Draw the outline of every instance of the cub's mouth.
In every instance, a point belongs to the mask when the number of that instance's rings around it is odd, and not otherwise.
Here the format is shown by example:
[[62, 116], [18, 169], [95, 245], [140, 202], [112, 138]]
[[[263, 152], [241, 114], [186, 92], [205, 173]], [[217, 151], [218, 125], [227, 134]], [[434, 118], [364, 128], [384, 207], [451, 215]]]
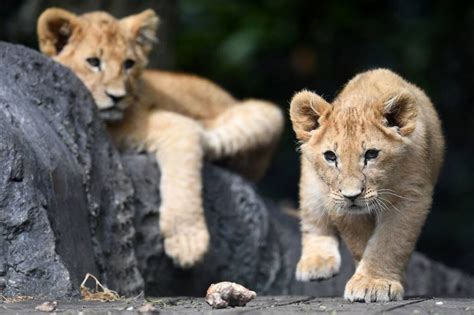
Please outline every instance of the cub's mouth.
[[124, 115], [123, 110], [120, 109], [116, 107], [112, 107], [114, 108], [103, 109], [99, 110], [99, 114], [100, 118], [107, 122], [113, 122], [122, 120]]
[[368, 213], [371, 211], [365, 205], [361, 205], [354, 203], [347, 205], [343, 208], [346, 213], [355, 214], [363, 214]]
[[346, 207], [346, 211], [354, 213], [362, 212], [366, 210], [365, 207], [360, 206], [355, 204], [351, 204], [353, 205], [350, 205]]

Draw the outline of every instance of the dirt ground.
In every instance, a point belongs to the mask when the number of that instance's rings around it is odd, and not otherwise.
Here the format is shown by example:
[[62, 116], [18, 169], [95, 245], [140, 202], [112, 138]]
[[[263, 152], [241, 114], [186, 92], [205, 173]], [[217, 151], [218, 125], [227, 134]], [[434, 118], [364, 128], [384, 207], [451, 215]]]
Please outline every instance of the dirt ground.
[[[350, 303], [340, 298], [320, 298], [300, 296], [279, 296], [277, 297], [258, 297], [244, 307], [240, 307], [214, 310], [201, 298], [182, 297], [174, 298], [152, 298], [148, 299], [154, 306], [159, 314], [193, 314], [197, 313], [214, 314], [292, 314], [297, 313], [301, 314], [312, 313], [341, 314], [378, 314], [382, 313], [399, 314], [474, 314], [474, 299], [410, 298], [399, 302], [367, 304], [363, 303]], [[141, 298], [115, 302], [87, 302], [76, 300], [59, 301], [55, 313], [62, 314], [140, 314], [139, 309], [148, 301]], [[36, 306], [44, 302], [44, 300], [31, 300], [14, 303], [0, 303], [0, 313], [13, 314], [46, 314], [35, 310]]]

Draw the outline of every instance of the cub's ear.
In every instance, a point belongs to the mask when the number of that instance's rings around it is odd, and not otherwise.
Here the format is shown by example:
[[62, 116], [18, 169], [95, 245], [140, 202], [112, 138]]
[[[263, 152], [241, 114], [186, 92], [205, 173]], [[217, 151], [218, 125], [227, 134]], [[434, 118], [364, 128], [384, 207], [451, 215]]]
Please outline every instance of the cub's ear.
[[306, 141], [310, 139], [311, 135], [311, 131], [315, 130], [319, 127], [321, 122], [320, 119], [325, 113], [331, 109], [331, 105], [318, 95], [308, 91], [304, 90], [297, 93], [292, 99], [290, 107], [290, 116], [294, 130], [298, 139], [301, 141]]
[[77, 16], [72, 13], [62, 9], [56, 8], [50, 8], [43, 12], [39, 18], [37, 24], [37, 31], [39, 42], [39, 49], [45, 54], [51, 57], [58, 55], [67, 44], [69, 39], [75, 30], [78, 28], [79, 24]]
[[403, 136], [406, 136], [410, 134], [414, 131], [416, 124], [417, 111], [416, 100], [412, 94], [408, 91], [401, 91], [401, 92], [388, 96], [383, 104], [384, 124], [390, 128], [395, 128], [398, 133]]
[[148, 9], [140, 13], [123, 18], [120, 21], [120, 23], [129, 34], [130, 37], [135, 40], [138, 45], [141, 46], [146, 55], [148, 54], [152, 48], [152, 46], [157, 40], [156, 36], [157, 30], [159, 23], [159, 18], [156, 14], [154, 10]]

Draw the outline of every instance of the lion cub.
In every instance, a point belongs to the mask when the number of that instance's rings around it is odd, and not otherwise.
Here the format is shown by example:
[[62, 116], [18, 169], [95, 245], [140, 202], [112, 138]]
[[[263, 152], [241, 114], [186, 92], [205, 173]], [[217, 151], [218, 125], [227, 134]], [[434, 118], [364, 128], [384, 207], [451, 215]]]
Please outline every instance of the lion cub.
[[290, 113], [294, 131], [301, 144], [301, 157], [302, 169], [300, 187], [302, 254], [296, 270], [296, 279], [303, 281], [329, 278], [338, 273], [341, 261], [338, 245], [338, 233], [348, 246], [357, 266], [355, 273], [346, 285], [344, 296], [347, 300], [368, 302], [398, 300], [403, 298], [403, 282], [405, 269], [432, 202], [433, 191], [443, 159], [444, 143], [440, 121], [431, 102], [422, 90], [388, 70], [378, 69], [360, 74], [353, 78], [331, 104], [316, 94], [306, 91], [299, 92], [292, 99]]
[[164, 250], [180, 267], [190, 267], [202, 259], [209, 247], [209, 235], [203, 211], [201, 170], [203, 159], [220, 160], [224, 159], [246, 176], [256, 180], [263, 175], [283, 127], [283, 115], [277, 106], [271, 103], [252, 99], [239, 101], [213, 83], [195, 76], [161, 71], [145, 70], [148, 55], [156, 38], [158, 18], [152, 9], [119, 20], [104, 12], [94, 12], [78, 16], [62, 9], [52, 8], [45, 11], [38, 20], [38, 37], [41, 51], [72, 70], [83, 82], [91, 92], [102, 116], [106, 119], [108, 129], [115, 143], [122, 148], [143, 149], [155, 155], [161, 170], [160, 192], [162, 198], [159, 227], [164, 240]]

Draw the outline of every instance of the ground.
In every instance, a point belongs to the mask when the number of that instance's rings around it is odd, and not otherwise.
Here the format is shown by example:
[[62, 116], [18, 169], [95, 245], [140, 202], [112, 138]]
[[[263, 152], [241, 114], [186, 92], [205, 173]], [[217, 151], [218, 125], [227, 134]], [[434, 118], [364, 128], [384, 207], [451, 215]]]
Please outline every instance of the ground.
[[[190, 314], [194, 313], [217, 314], [290, 314], [297, 313], [304, 314], [309, 313], [344, 314], [378, 314], [382, 313], [399, 314], [474, 314], [474, 299], [410, 298], [399, 302], [367, 304], [363, 303], [350, 303], [340, 298], [320, 298], [300, 296], [280, 296], [278, 297], [259, 297], [249, 303], [246, 307], [230, 308], [219, 310], [214, 310], [201, 298], [180, 297], [176, 298], [154, 298], [149, 300], [156, 306], [159, 314]], [[144, 299], [138, 298], [117, 302], [85, 302], [76, 300], [64, 301], [59, 301], [56, 313], [79, 314], [138, 314], [137, 309], [145, 303]], [[26, 313], [30, 314], [37, 313], [34, 307], [45, 301], [32, 300], [15, 303], [0, 303], [0, 313]]]

